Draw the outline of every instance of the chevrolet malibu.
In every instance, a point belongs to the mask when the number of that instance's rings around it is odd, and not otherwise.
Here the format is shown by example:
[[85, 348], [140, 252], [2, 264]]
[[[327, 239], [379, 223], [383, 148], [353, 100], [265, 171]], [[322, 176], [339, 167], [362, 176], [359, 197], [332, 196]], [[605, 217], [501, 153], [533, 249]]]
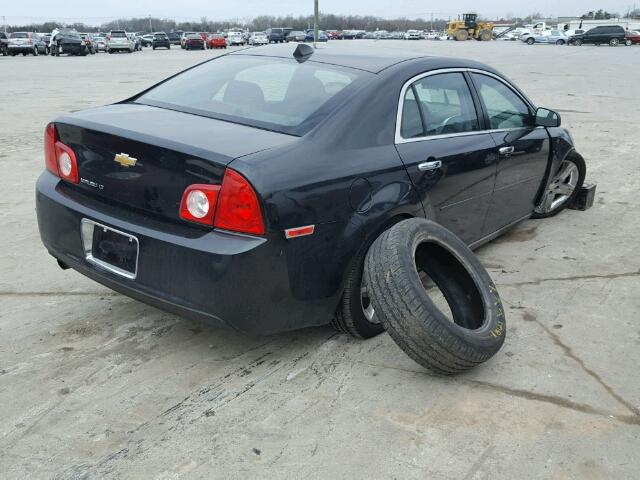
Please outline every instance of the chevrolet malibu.
[[45, 128], [45, 168], [36, 185], [37, 216], [42, 242], [61, 267], [73, 269], [121, 293], [186, 317], [201, 319], [251, 334], [265, 334], [331, 323], [337, 328], [364, 339], [384, 330], [362, 282], [363, 259], [370, 245], [381, 233], [403, 219], [423, 216], [444, 225], [472, 247], [485, 243], [525, 219], [555, 215], [572, 202], [585, 177], [585, 164], [556, 112], [536, 107], [517, 87], [493, 68], [473, 61], [405, 53], [350, 49], [314, 49], [305, 44], [261, 47], [227, 54], [189, 69], [119, 103], [61, 116]]

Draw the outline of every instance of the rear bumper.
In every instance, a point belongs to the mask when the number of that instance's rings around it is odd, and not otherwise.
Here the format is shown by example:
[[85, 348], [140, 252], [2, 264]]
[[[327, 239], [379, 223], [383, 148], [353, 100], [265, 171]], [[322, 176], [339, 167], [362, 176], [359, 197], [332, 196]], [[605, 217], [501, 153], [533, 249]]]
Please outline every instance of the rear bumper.
[[34, 45], [8, 45], [8, 51], [12, 53], [33, 53], [34, 49]]
[[[46, 170], [38, 180], [36, 188], [36, 208], [41, 239], [52, 256], [86, 276], [118, 292], [157, 307], [185, 317], [228, 326], [247, 334], [258, 335], [269, 334], [308, 326], [328, 323], [326, 302], [296, 300], [292, 294], [283, 247], [278, 241], [217, 231], [206, 231], [168, 223], [82, 197]], [[139, 243], [138, 269], [135, 281], [118, 275], [86, 261], [81, 239], [80, 228], [83, 217], [137, 236]]]

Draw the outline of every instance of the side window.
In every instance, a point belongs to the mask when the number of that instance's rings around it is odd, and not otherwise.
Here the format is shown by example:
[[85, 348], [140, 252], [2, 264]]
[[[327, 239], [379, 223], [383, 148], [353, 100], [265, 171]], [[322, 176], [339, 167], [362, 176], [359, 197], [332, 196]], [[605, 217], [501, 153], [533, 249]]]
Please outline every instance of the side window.
[[413, 88], [409, 88], [406, 92], [403, 105], [403, 111], [401, 127], [401, 136], [404, 138], [414, 138], [424, 136], [423, 126], [418, 105], [415, 97]]
[[500, 81], [486, 75], [478, 74], [473, 73], [473, 77], [482, 101], [487, 111], [492, 129], [498, 129], [519, 128], [531, 126], [533, 122], [528, 106], [515, 92]]
[[[403, 109], [403, 119], [401, 131], [403, 137], [407, 138], [418, 136], [431, 136], [476, 131], [480, 129], [478, 118], [470, 91], [462, 73], [448, 73], [429, 76], [415, 82], [407, 92]], [[425, 124], [420, 126], [423, 132], [418, 133], [418, 126], [416, 122], [421, 120], [421, 114]]]

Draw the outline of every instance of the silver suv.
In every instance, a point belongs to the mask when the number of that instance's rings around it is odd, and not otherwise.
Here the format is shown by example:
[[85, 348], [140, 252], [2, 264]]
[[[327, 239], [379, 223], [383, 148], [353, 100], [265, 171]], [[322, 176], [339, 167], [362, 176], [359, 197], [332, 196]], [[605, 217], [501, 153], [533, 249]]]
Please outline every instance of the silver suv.
[[132, 53], [135, 48], [135, 44], [125, 30], [112, 30], [107, 36], [107, 44], [106, 46], [108, 53], [113, 53], [119, 51], [126, 51]]

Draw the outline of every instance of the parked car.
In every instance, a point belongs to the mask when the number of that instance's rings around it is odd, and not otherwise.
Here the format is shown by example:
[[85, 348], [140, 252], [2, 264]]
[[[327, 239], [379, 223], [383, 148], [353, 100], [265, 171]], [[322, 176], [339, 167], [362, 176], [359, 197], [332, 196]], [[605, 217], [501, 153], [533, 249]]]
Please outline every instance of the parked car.
[[625, 45], [630, 46], [634, 44], [640, 44], [640, 32], [638, 31], [627, 31], [625, 35]]
[[242, 31], [229, 31], [227, 35], [227, 42], [230, 46], [241, 45], [245, 45], [245, 39]]
[[94, 54], [98, 51], [97, 50], [95, 43], [92, 37], [87, 33], [79, 33], [80, 36], [85, 43], [88, 49], [90, 54]]
[[569, 44], [579, 46], [583, 44], [592, 44], [596, 45], [607, 44], [611, 46], [616, 46], [625, 42], [625, 37], [626, 33], [623, 27], [615, 25], [610, 26], [598, 26], [589, 30], [582, 34], [573, 35], [569, 40]]
[[185, 49], [185, 44], [188, 36], [193, 35], [197, 35], [197, 32], [183, 32], [181, 36], [181, 48]]
[[[318, 32], [318, 36], [317, 41], [320, 42], [328, 42], [329, 38], [323, 30], [319, 30]], [[309, 42], [313, 42], [314, 40], [314, 30], [312, 29], [308, 29], [306, 33], [305, 41]]]
[[25, 55], [30, 54], [36, 56], [40, 53], [43, 53], [39, 47], [38, 42], [43, 43], [35, 33], [31, 32], [14, 32], [9, 34], [8, 45], [8, 54], [12, 56], [19, 54]]
[[[172, 312], [252, 334], [268, 334], [329, 323], [357, 337], [370, 337], [384, 331], [362, 282], [363, 260], [371, 243], [394, 224], [409, 217], [429, 217], [475, 248], [528, 218], [552, 216], [570, 204], [581, 187], [586, 168], [558, 114], [535, 106], [515, 85], [493, 68], [475, 61], [435, 57], [415, 57], [415, 53], [364, 51], [301, 48], [299, 44], [285, 57], [283, 51], [239, 50], [193, 67], [125, 101], [59, 117], [45, 129], [45, 169], [36, 184], [36, 209], [41, 241], [63, 268], [69, 267], [121, 293]], [[294, 50], [308, 59], [300, 64]]]
[[55, 38], [50, 43], [50, 47], [51, 55], [58, 56], [58, 58], [61, 54], [85, 56], [89, 53], [89, 49], [84, 41], [78, 32], [72, 29], [60, 29]]
[[286, 37], [286, 42], [303, 42], [306, 40], [307, 36], [306, 32], [300, 31], [296, 31], [294, 30], [289, 33]]
[[270, 43], [283, 43], [285, 40], [286, 33], [293, 30], [288, 30], [278, 27], [280, 28], [268, 28], [266, 31], [266, 35]]
[[249, 37], [248, 42], [249, 45], [264, 45], [269, 44], [269, 41], [267, 35], [263, 32], [252, 32]]
[[181, 45], [181, 40], [182, 32], [169, 32], [167, 35], [172, 45]]
[[131, 53], [136, 49], [136, 44], [131, 38], [129, 34], [124, 30], [111, 30], [106, 38], [107, 42], [107, 51], [111, 54], [116, 52], [123, 51]]
[[211, 34], [208, 38], [208, 47], [212, 49], [216, 49], [220, 48], [225, 49], [227, 48], [227, 41], [223, 34]]
[[8, 54], [8, 50], [9, 36], [7, 33], [3, 32], [0, 31], [0, 52], [3, 56], [7, 56]]
[[133, 43], [133, 50], [136, 51], [140, 51], [142, 50], [142, 46], [141, 37], [136, 35], [137, 34], [129, 33], [128, 35], [130, 39]]
[[408, 31], [404, 33], [403, 38], [405, 40], [419, 40], [421, 39], [421, 35], [419, 31], [415, 30], [408, 30]]
[[141, 41], [142, 47], [146, 47], [153, 46], [153, 44], [154, 34], [146, 34], [141, 36]]
[[152, 49], [154, 50], [157, 48], [162, 48], [171, 49], [171, 42], [168, 35], [163, 32], [155, 32], [152, 36]]
[[340, 31], [332, 30], [326, 32], [329, 39], [334, 40], [342, 40], [343, 38], [343, 33]]
[[522, 36], [521, 40], [529, 45], [540, 44], [548, 44], [565, 45], [569, 40], [561, 30], [550, 30], [539, 33], [535, 33]]
[[95, 36], [93, 38], [95, 46], [96, 52], [106, 52], [107, 50], [106, 38], [101, 36]]
[[194, 33], [187, 36], [184, 42], [184, 49], [187, 50], [199, 49], [203, 50], [206, 48], [205, 43], [200, 35], [196, 33]]

